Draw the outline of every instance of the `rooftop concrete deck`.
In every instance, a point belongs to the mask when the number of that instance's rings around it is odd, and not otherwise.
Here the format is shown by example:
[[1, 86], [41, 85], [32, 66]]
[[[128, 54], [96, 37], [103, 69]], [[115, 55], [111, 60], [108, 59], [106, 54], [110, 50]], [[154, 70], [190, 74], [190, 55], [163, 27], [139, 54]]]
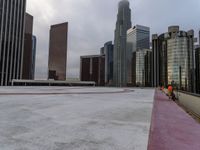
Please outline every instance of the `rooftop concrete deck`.
[[0, 150], [95, 150], [146, 150], [147, 148], [150, 125], [153, 103], [154, 89], [135, 89], [101, 88], [87, 88], [79, 87], [75, 88], [55, 87], [0, 87]]

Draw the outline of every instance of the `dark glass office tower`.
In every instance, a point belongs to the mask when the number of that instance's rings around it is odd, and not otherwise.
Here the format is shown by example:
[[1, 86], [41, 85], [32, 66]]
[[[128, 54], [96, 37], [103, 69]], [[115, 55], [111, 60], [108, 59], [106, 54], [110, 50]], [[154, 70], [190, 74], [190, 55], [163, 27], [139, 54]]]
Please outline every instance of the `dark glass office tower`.
[[131, 21], [131, 10], [129, 7], [129, 3], [127, 0], [123, 0], [119, 2], [118, 8], [118, 12], [116, 26], [115, 32], [114, 49], [114, 69], [113, 84], [118, 87], [125, 86], [127, 86], [127, 51], [126, 47], [127, 31], [132, 26]]
[[0, 85], [9, 85], [12, 79], [21, 79], [22, 75], [23, 52], [24, 40], [24, 23], [26, 4], [26, 0], [0, 0]]
[[165, 36], [168, 34], [161, 34], [159, 37], [157, 34], [153, 34], [155, 35], [152, 35], [152, 68], [152, 78], [153, 86], [156, 87], [163, 85], [167, 86], [168, 85], [167, 72], [167, 42], [165, 38]]
[[25, 31], [24, 46], [23, 63], [23, 70], [22, 79], [31, 80], [35, 79], [34, 78], [33, 74], [31, 73], [33, 72], [32, 69], [33, 55], [32, 57], [33, 53], [32, 51], [33, 43], [32, 39], [33, 33], [32, 35], [33, 31], [33, 16], [29, 15], [31, 14], [26, 13], [25, 22]]
[[145, 70], [144, 68], [145, 72], [145, 86], [150, 87], [154, 86], [153, 85], [152, 80], [152, 50], [148, 50], [150, 51], [147, 51], [145, 57], [145, 62], [144, 60], [145, 64]]
[[153, 35], [152, 36], [152, 81], [153, 87], [157, 87], [160, 86], [160, 50], [159, 52], [160, 47], [161, 43], [160, 45], [160, 39], [159, 41], [158, 36], [159, 35], [155, 34]]
[[31, 68], [31, 75], [32, 79], [35, 79], [35, 68], [36, 56], [36, 52], [37, 40], [36, 36], [33, 35], [32, 38], [32, 61], [31, 65], [32, 63]]
[[197, 48], [195, 53], [196, 67], [196, 91], [199, 95], [200, 93], [200, 48]]
[[114, 45], [113, 47], [112, 41], [105, 43], [104, 47], [105, 55], [105, 81], [106, 85], [111, 85], [113, 81], [113, 51]]
[[199, 32], [199, 47], [200, 45], [200, 30]]
[[49, 72], [48, 78], [50, 79], [59, 80], [66, 80], [67, 59], [67, 50], [68, 32], [68, 24], [67, 22], [65, 23], [54, 25], [52, 25], [50, 31], [50, 36], [49, 55], [49, 62], [48, 66]]

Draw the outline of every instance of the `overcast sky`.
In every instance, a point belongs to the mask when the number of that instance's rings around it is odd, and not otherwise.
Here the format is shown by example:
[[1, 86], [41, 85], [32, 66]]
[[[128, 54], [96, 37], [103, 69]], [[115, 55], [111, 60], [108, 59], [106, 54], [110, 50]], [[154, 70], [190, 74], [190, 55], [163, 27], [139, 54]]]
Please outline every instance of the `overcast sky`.
[[[95, 54], [99, 54], [99, 50], [104, 44], [106, 42], [114, 39], [114, 32], [116, 20], [118, 4], [119, 0], [27, 0], [27, 12], [34, 16], [34, 33], [37, 37], [37, 48], [36, 71], [36, 79], [47, 79], [48, 62], [49, 32], [50, 25], [65, 22], [69, 22], [68, 46], [67, 77], [70, 78], [74, 78], [79, 77], [80, 57], [82, 55]], [[197, 33], [200, 28], [200, 0], [130, 0], [130, 6], [132, 10], [132, 25], [138, 24], [148, 26], [151, 28], [151, 34], [157, 33], [159, 34], [167, 31], [167, 27], [171, 25], [179, 25], [182, 30], [194, 29], [197, 36]]]

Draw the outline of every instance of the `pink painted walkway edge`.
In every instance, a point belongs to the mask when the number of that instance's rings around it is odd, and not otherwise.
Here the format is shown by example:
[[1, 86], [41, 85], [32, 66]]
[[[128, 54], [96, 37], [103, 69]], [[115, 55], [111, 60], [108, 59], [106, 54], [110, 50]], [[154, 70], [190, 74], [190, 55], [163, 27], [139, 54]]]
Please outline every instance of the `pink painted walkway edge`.
[[149, 137], [148, 150], [200, 150], [200, 124], [198, 123], [188, 114], [180, 107], [175, 103], [174, 102], [169, 100], [167, 96], [165, 95], [160, 91], [156, 90], [155, 92], [154, 103], [152, 114], [152, 117], [150, 130]]

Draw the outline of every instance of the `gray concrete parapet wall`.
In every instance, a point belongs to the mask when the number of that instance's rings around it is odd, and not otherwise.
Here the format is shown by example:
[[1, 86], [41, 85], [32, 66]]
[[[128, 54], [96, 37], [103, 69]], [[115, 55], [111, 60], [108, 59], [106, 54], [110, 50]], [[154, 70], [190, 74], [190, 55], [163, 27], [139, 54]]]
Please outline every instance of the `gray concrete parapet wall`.
[[178, 92], [178, 95], [177, 92], [175, 92], [176, 96], [179, 100], [180, 104], [184, 106], [185, 108], [199, 116], [200, 116], [200, 96], [196, 96], [191, 94], [189, 94], [182, 92]]

